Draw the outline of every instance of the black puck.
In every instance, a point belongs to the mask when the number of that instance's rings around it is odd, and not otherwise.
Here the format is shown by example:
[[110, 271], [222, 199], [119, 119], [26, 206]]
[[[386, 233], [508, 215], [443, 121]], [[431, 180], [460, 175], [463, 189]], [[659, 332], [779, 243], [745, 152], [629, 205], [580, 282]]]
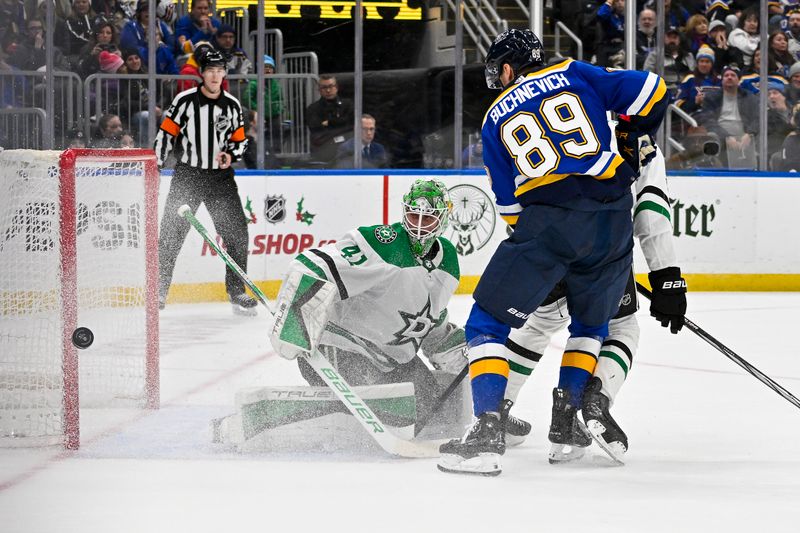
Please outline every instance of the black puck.
[[79, 349], [85, 349], [91, 346], [94, 340], [94, 336], [93, 332], [89, 329], [85, 327], [80, 327], [75, 329], [72, 336], [72, 344]]

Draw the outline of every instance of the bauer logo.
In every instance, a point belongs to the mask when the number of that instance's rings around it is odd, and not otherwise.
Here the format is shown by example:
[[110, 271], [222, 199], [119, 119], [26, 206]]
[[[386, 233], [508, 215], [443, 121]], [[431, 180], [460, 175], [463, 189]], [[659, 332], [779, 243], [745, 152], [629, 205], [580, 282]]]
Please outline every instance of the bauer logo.
[[265, 200], [264, 212], [265, 218], [269, 223], [276, 224], [285, 220], [286, 216], [286, 198], [281, 195], [268, 195]]
[[450, 218], [450, 223], [446, 233], [447, 238], [454, 244], [459, 255], [466, 256], [471, 254], [484, 247], [490, 240], [494, 232], [497, 216], [493, 201], [485, 192], [478, 187], [472, 185], [462, 184], [450, 188], [449, 192], [453, 206]]
[[719, 205], [721, 201], [717, 200], [712, 204], [684, 204], [678, 199], [670, 199], [672, 210], [673, 235], [677, 237], [683, 236], [690, 237], [709, 237], [713, 234], [712, 223], [716, 217], [715, 205]]

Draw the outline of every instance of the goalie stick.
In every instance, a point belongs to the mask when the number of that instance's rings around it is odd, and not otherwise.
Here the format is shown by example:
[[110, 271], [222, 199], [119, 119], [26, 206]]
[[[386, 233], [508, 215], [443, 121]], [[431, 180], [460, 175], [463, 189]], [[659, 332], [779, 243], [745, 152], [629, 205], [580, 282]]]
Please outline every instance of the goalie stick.
[[[700, 337], [750, 374], [773, 390], [796, 407], [800, 408], [800, 400], [779, 384], [719, 341], [689, 319], [685, 317], [685, 324], [688, 329]], [[647, 298], [651, 300], [652, 292], [638, 282], [636, 284], [638, 291]]]
[[[321, 353], [316, 351], [305, 356], [306, 360], [383, 450], [392, 455], [410, 458], [439, 457], [438, 447], [443, 441], [433, 441], [413, 442], [401, 439], [389, 431], [380, 421], [374, 413], [346, 381], [338, 373]], [[256, 297], [267, 309], [272, 316], [275, 312], [268, 299], [234, 260], [219, 246], [199, 220], [194, 215], [188, 205], [183, 205], [178, 210], [178, 214], [187, 220], [226, 264], [250, 289]]]

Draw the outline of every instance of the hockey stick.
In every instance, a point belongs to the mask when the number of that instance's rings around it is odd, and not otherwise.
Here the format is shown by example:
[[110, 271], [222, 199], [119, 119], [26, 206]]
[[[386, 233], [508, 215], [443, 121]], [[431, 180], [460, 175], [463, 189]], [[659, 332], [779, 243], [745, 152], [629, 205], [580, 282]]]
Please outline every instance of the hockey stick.
[[467, 364], [455, 377], [442, 393], [430, 411], [426, 414], [427, 415], [416, 422], [414, 436], [418, 436], [424, 428], [441, 408], [448, 399], [459, 386], [468, 373], [469, 365]]
[[[306, 360], [364, 428], [387, 453], [403, 457], [439, 457], [438, 441], [420, 442], [413, 442], [401, 439], [388, 430], [368, 406], [330, 364], [318, 350], [306, 356]], [[274, 310], [263, 293], [231, 257], [220, 247], [194, 215], [186, 204], [178, 208], [178, 214], [187, 220], [226, 264], [250, 289], [262, 304], [266, 307], [270, 314], [274, 316]]]
[[[715, 348], [750, 374], [773, 390], [796, 407], [800, 408], [800, 400], [779, 384], [719, 341], [689, 319], [685, 317], [685, 324], [688, 329]], [[652, 299], [652, 292], [638, 282], [636, 282], [637, 290], [648, 299]]]

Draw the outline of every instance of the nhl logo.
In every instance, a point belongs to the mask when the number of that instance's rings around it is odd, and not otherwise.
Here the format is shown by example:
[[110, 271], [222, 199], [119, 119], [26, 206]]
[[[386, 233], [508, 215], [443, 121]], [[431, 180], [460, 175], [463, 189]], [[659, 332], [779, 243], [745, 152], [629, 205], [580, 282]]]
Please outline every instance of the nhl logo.
[[631, 304], [632, 298], [630, 293], [626, 292], [623, 296], [620, 302], [620, 307], [627, 306]]
[[380, 242], [384, 244], [388, 244], [394, 241], [397, 236], [397, 232], [390, 226], [383, 225], [385, 226], [378, 226], [374, 231], [375, 238]]
[[285, 210], [286, 199], [281, 195], [272, 196], [268, 195], [265, 200], [265, 204], [264, 215], [266, 220], [270, 223], [276, 224], [284, 220], [286, 216], [286, 208]]

